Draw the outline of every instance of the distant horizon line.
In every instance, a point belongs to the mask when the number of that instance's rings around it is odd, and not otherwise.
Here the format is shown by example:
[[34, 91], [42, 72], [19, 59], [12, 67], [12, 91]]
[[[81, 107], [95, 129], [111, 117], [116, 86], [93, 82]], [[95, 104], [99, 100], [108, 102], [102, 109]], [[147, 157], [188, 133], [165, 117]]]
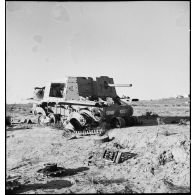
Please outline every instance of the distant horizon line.
[[[178, 96], [170, 97], [166, 97], [151, 99], [153, 98], [146, 99], [132, 98], [129, 99], [138, 99], [140, 101], [151, 101], [152, 100], [153, 101], [158, 100], [171, 99], [184, 99], [188, 98], [186, 99], [191, 98], [187, 96], [187, 97], [183, 95], [178, 95]], [[18, 101], [14, 102], [10, 103], [12, 102], [7, 103], [9, 102], [6, 102], [6, 105], [11, 104], [32, 104], [32, 102], [25, 103], [25, 101], [29, 101], [25, 99], [25, 100]], [[181, 96], [183, 97], [180, 98], [178, 97]], [[128, 97], [130, 96], [125, 96]]]

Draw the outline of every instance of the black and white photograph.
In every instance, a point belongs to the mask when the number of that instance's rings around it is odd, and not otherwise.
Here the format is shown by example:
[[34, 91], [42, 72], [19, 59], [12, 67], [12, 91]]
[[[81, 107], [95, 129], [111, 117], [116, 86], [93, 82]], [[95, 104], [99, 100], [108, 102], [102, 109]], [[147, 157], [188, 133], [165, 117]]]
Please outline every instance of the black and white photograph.
[[5, 150], [5, 191], [9, 194], [85, 194], [136, 193], [140, 194], [151, 193], [191, 193], [191, 1], [20, 1], [5, 1]]

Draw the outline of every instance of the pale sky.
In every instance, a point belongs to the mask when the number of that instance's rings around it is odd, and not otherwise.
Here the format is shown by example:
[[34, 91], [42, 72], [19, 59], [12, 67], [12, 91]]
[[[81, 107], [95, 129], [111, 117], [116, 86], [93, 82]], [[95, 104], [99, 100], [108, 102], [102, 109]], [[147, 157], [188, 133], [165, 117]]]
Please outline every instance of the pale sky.
[[134, 87], [128, 88], [117, 88], [117, 91], [120, 96], [124, 94], [132, 98], [147, 99], [154, 99], [175, 96], [180, 94], [185, 95], [189, 94], [189, 26], [189, 2], [183, 1], [165, 1], [99, 2], [25, 2], [6, 2], [6, 93], [7, 103], [13, 103], [32, 96], [33, 88], [37, 86], [44, 86], [45, 82], [59, 79], [63, 79], [67, 75], [93, 77], [106, 76], [113, 77], [115, 83], [132, 83]]

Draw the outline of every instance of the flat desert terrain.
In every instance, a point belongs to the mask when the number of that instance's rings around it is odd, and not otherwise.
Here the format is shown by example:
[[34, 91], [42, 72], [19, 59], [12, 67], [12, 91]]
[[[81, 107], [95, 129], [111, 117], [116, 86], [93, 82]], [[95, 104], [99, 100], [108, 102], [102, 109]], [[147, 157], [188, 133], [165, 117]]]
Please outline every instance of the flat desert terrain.
[[[167, 99], [133, 102], [134, 115], [144, 122], [142, 125], [117, 129], [110, 129], [107, 134], [111, 140], [101, 144], [94, 142], [96, 135], [84, 136], [78, 136], [74, 139], [66, 139], [63, 135], [63, 130], [50, 127], [41, 127], [36, 124], [28, 124], [27, 128], [6, 129], [6, 178], [16, 177], [19, 187], [15, 187], [8, 189], [10, 193], [25, 194], [39, 194], [86, 193], [175, 193], [190, 192], [190, 107], [187, 98], [181, 99]], [[12, 116], [14, 120], [29, 118], [35, 122], [37, 118], [28, 113], [30, 113], [31, 104], [23, 105], [7, 105], [6, 110], [6, 115]], [[105, 150], [119, 151], [131, 154], [129, 158], [120, 163], [115, 163], [102, 157]], [[63, 171], [58, 174], [44, 175], [40, 171], [46, 163], [56, 163]], [[149, 113], [154, 113], [162, 118], [164, 124], [158, 124], [156, 118]], [[181, 119], [186, 119], [187, 123], [179, 123]]]

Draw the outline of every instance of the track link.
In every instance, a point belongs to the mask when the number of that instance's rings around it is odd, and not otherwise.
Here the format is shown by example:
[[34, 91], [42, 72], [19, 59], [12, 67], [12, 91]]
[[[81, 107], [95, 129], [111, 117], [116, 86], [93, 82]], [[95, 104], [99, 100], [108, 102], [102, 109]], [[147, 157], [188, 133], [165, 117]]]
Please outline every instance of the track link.
[[78, 135], [97, 135], [101, 133], [103, 131], [100, 129], [97, 129], [93, 130], [87, 130], [79, 131], [75, 131], [75, 134]]

